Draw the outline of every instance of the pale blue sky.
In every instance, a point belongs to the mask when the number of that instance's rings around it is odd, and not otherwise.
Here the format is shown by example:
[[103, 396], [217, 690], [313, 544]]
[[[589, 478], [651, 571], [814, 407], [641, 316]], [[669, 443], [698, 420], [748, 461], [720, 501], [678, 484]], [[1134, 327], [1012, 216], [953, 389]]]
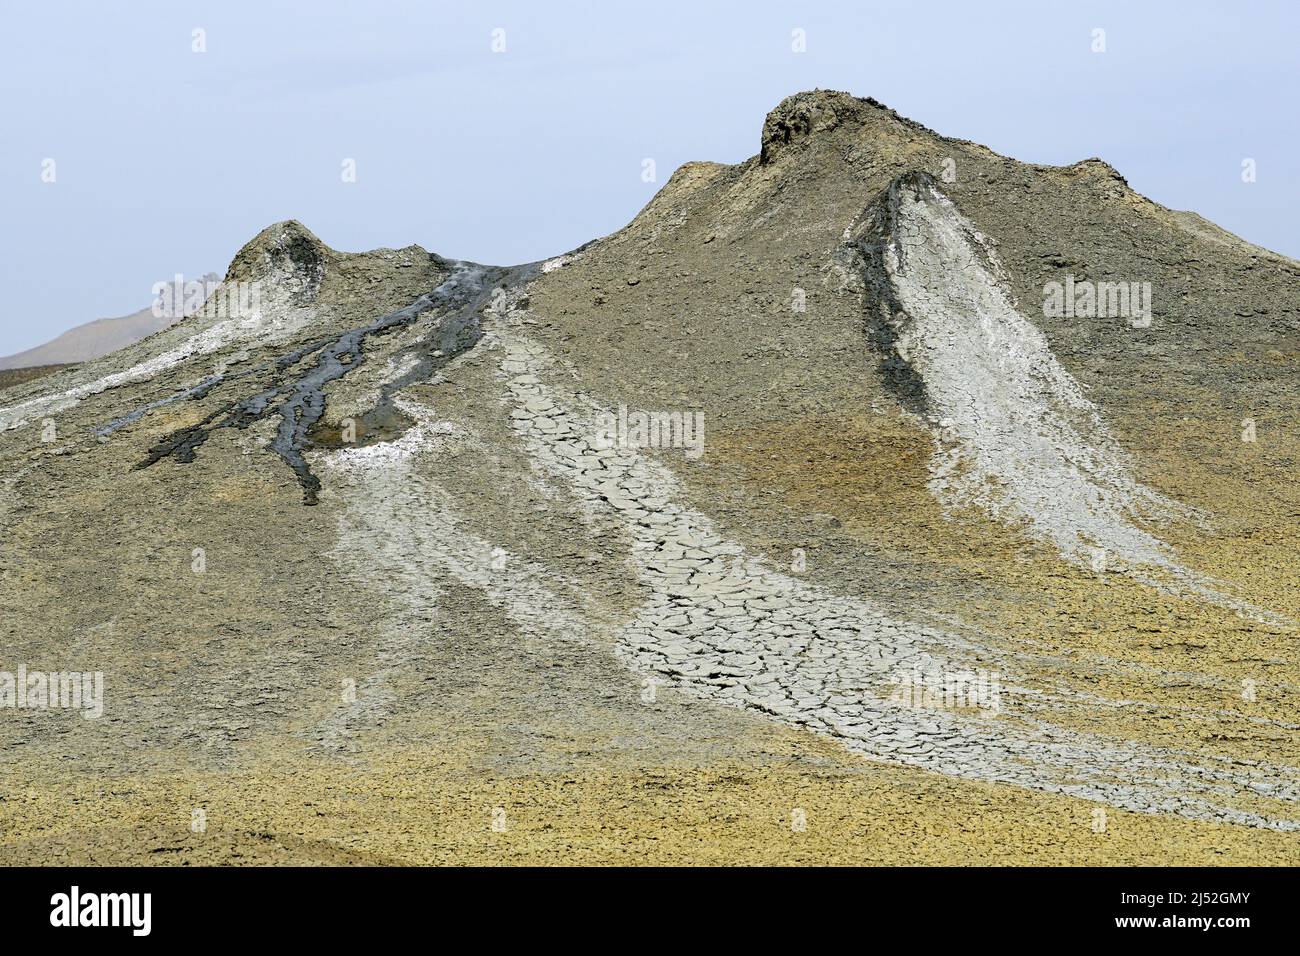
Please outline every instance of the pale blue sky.
[[[1193, 209], [1254, 242], [1300, 258], [1300, 135], [1297, 130], [1300, 5], [1283, 2], [859, 2], [615, 3], [371, 2], [75, 3], [44, 0], [7, 6], [0, 56], [0, 355], [33, 346], [78, 323], [145, 307], [154, 281], [224, 270], [234, 252], [267, 223], [297, 217], [333, 247], [351, 250], [416, 243], [445, 255], [509, 264], [559, 252], [622, 226], [680, 163], [690, 160], [739, 161], [757, 152], [763, 115], [789, 93], [821, 86], [872, 96], [942, 133], [975, 140], [1022, 160], [1059, 164], [1099, 155], [1119, 169], [1136, 189], [1171, 207]], [[656, 159], [659, 183], [641, 181], [645, 157]], [[1257, 160], [1257, 182], [1240, 181], [1245, 156]], [[1107, 52], [1091, 52], [1092, 29], [1106, 29]], [[206, 30], [207, 53], [190, 52], [194, 28]], [[790, 52], [794, 28], [806, 30], [807, 53]], [[357, 183], [341, 182], [341, 162], [357, 162]], [[506, 53], [491, 52], [492, 30], [505, 29]], [[56, 183], [40, 182], [45, 158], [56, 160]]]

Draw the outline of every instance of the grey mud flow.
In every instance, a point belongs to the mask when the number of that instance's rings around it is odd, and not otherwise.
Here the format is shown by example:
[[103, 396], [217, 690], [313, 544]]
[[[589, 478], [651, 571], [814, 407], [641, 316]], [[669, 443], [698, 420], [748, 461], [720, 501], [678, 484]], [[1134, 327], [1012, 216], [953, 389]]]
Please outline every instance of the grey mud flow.
[[[194, 461], [197, 450], [219, 428], [244, 429], [276, 412], [281, 422], [270, 446], [294, 473], [303, 491], [303, 504], [316, 505], [321, 484], [303, 456], [306, 448], [338, 446], [322, 430], [316, 431], [327, 407], [326, 387], [365, 363], [366, 340], [409, 326], [431, 311], [443, 312], [428, 337], [398, 355], [415, 355], [412, 370], [383, 386], [378, 404], [362, 416], [359, 445], [399, 436], [411, 424], [394, 406], [392, 396], [403, 387], [427, 380], [456, 357], [474, 347], [482, 337], [481, 314], [498, 290], [507, 291], [529, 280], [538, 271], [539, 263], [510, 267], [489, 266], [463, 261], [449, 262], [451, 273], [441, 285], [404, 308], [336, 337], [317, 340], [254, 369], [227, 376], [215, 376], [186, 391], [140, 408], [98, 430], [101, 439], [157, 407], [177, 401], [202, 399], [220, 385], [272, 367], [281, 380], [258, 392], [229, 402], [194, 425], [177, 430], [150, 449], [149, 455], [134, 468], [141, 471], [168, 457], [183, 464]], [[314, 355], [317, 360], [303, 372], [291, 371]]]

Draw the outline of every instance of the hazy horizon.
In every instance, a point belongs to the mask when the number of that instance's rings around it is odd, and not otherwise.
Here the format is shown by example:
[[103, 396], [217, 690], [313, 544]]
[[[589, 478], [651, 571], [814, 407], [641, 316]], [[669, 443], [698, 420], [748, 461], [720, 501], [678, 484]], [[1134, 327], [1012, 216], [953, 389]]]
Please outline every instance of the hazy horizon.
[[[9, 11], [0, 74], [6, 141], [0, 152], [5, 308], [0, 311], [0, 356], [32, 348], [79, 324], [142, 309], [155, 282], [222, 271], [238, 248], [271, 222], [296, 218], [336, 249], [355, 250], [416, 244], [444, 255], [497, 263], [524, 262], [564, 251], [624, 226], [683, 161], [739, 162], [757, 153], [763, 117], [785, 96], [819, 86], [873, 97], [942, 134], [977, 141], [1018, 160], [1061, 165], [1100, 155], [1138, 191], [1171, 208], [1193, 210], [1253, 243], [1300, 258], [1297, 135], [1292, 117], [1299, 14], [1284, 4], [1090, 4], [1073, 11], [1017, 2], [976, 9], [957, 4], [824, 4], [817, 8], [769, 2], [715, 6], [662, 3], [650, 8], [543, 11], [527, 4], [268, 3], [237, 10], [215, 4], [142, 2], [120, 10], [80, 2], [22, 6]], [[1256, 161], [1257, 181], [1242, 182], [1245, 159]], [[791, 49], [794, 30], [804, 31], [806, 52]], [[1097, 28], [1105, 30], [1105, 52], [1092, 51]], [[655, 181], [643, 180], [644, 159], [655, 161]], [[355, 160], [356, 182], [344, 182], [345, 161]], [[55, 181], [42, 181], [51, 158]]]

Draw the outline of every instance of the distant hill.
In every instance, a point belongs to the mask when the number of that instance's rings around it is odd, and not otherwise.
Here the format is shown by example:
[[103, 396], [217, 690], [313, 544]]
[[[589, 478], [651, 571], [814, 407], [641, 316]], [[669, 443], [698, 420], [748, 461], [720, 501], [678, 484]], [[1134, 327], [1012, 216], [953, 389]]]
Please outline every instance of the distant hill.
[[[174, 324], [180, 317], [165, 309], [155, 310], [152, 305], [125, 316], [93, 320], [68, 330], [42, 345], [0, 359], [0, 370], [75, 363], [103, 356], [145, 338]], [[220, 281], [216, 273], [210, 273], [201, 279], [210, 285]]]

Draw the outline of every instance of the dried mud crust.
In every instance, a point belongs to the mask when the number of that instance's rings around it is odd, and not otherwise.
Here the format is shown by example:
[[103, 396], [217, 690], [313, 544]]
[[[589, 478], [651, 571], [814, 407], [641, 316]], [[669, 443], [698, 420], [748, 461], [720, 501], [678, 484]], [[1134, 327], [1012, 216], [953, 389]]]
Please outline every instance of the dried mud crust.
[[[782, 757], [693, 767], [644, 761], [634, 769], [571, 768], [556, 774], [509, 774], [475, 768], [453, 749], [389, 752], [363, 767], [276, 759], [257, 770], [219, 775], [181, 772], [79, 782], [55, 790], [7, 779], [0, 808], [2, 863], [94, 862], [105, 865], [604, 864], [933, 865], [1111, 864], [1116, 865], [1293, 865], [1300, 851], [1297, 835], [1109, 810], [1104, 833], [1095, 832], [1094, 804], [1000, 785], [962, 783], [913, 769], [854, 761], [847, 765], [837, 747], [788, 731]], [[206, 833], [190, 829], [194, 808], [206, 810]], [[799, 809], [804, 829], [791, 826]]]

